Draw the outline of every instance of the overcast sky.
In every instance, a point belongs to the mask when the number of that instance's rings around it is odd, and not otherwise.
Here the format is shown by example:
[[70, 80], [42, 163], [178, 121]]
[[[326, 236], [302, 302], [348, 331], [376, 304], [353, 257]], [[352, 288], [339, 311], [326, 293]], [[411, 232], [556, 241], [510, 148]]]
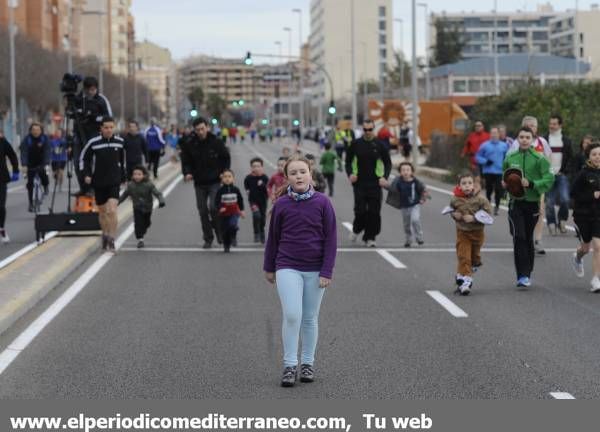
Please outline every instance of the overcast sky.
[[[283, 31], [283, 27], [290, 26], [293, 32], [293, 54], [298, 55], [298, 36], [299, 19], [298, 14], [292, 13], [292, 8], [300, 8], [303, 12], [303, 40], [307, 41], [310, 29], [309, 20], [309, 0], [134, 0], [132, 10], [135, 20], [137, 40], [148, 39], [162, 46], [169, 48], [174, 58], [179, 59], [195, 54], [206, 54], [227, 57], [243, 57], [247, 51], [266, 53], [278, 53], [278, 48], [274, 41], [283, 41], [285, 53], [288, 43], [288, 33]], [[393, 0], [394, 17], [404, 19], [403, 46], [406, 51], [410, 49], [411, 0]], [[428, 0], [429, 10], [439, 13], [443, 11], [451, 12], [472, 11], [474, 0]], [[536, 5], [544, 2], [520, 0], [498, 0], [500, 12], [521, 10], [526, 11], [536, 11]], [[423, 8], [418, 8], [417, 30], [419, 34], [417, 48], [421, 55], [424, 51], [424, 32], [425, 18]], [[574, 8], [576, 0], [552, 0], [553, 8], [559, 12]], [[479, 6], [475, 11], [486, 12], [493, 10], [494, 0], [484, 0], [476, 2]], [[591, 4], [600, 2], [600, 0], [579, 0], [579, 9], [589, 9]], [[394, 35], [396, 50], [400, 44], [399, 24], [395, 24]]]

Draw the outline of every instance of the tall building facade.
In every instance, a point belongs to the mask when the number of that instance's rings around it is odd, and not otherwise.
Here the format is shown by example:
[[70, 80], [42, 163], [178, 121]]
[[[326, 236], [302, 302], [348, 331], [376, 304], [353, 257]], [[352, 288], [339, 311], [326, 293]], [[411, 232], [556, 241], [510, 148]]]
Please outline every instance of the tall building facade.
[[[172, 111], [175, 104], [173, 97], [175, 93], [173, 88], [171, 87], [174, 83], [172, 75], [173, 71], [173, 64], [170, 51], [166, 48], [161, 47], [149, 41], [143, 41], [135, 45], [135, 52], [137, 59], [138, 68], [136, 71], [136, 77], [137, 81], [147, 86], [151, 93], [152, 98], [158, 105], [160, 112], [151, 113], [146, 106], [146, 112], [161, 121], [173, 123]], [[140, 95], [142, 103], [142, 105], [148, 101], [147, 95]]]
[[356, 72], [356, 81], [367, 80], [385, 80], [387, 69], [393, 67], [393, 19], [392, 0], [310, 0], [310, 36], [309, 40], [311, 61], [323, 67], [332, 79], [333, 89], [330, 89], [326, 75], [318, 69], [313, 75], [311, 86], [313, 90], [313, 102], [320, 104], [324, 100], [329, 100], [332, 96], [336, 99], [350, 99], [352, 95], [351, 30], [351, 6], [353, 1], [354, 13], [354, 45]]

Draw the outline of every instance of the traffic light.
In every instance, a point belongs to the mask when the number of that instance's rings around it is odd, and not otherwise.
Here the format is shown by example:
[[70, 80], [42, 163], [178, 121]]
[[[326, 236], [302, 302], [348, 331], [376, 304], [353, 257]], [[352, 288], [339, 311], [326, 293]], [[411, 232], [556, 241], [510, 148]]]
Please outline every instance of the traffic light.
[[190, 111], [190, 115], [193, 119], [194, 118], [198, 116], [198, 112], [196, 108], [197, 107], [193, 107]]
[[331, 100], [328, 110], [329, 114], [331, 115], [335, 115], [336, 113], [336, 108], [335, 104], [333, 100]]
[[211, 122], [213, 125], [217, 125], [218, 122], [216, 118], [212, 118], [211, 121]]
[[238, 102], [239, 106], [243, 106], [245, 102], [243, 99], [240, 99]]
[[249, 50], [246, 55], [245, 61], [244, 59], [245, 64], [249, 66], [253, 64], [253, 60], [251, 56], [251, 52]]
[[265, 118], [261, 120], [261, 124], [264, 125], [268, 125], [269, 122], [268, 119]]
[[239, 106], [238, 105], [238, 101], [236, 100], [232, 102], [232, 105], [235, 107]]

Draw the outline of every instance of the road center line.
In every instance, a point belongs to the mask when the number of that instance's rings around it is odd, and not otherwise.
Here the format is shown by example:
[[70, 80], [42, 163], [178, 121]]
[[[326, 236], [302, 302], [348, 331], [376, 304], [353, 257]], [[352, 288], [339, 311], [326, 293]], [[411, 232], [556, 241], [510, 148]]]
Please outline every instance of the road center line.
[[452, 315], [457, 318], [464, 318], [468, 317], [467, 313], [465, 312], [459, 307], [451, 301], [443, 294], [439, 291], [432, 291], [428, 290], [427, 293], [429, 295]]
[[377, 253], [381, 256], [387, 261], [394, 267], [398, 269], [406, 269], [407, 267], [401, 262], [387, 251], [388, 250], [379, 249], [378, 248]]
[[[110, 253], [106, 252], [96, 259], [92, 264], [68, 289], [18, 336], [14, 339], [0, 355], [0, 376], [6, 369], [15, 359], [56, 316], [75, 298], [106, 264], [114, 256]], [[117, 239], [116, 244], [117, 250], [122, 245], [133, 232], [133, 223], [130, 223], [127, 227]], [[180, 174], [168, 185], [163, 194], [166, 197], [183, 178]]]
[[569, 393], [565, 392], [551, 392], [550, 395], [555, 399], [560, 399], [564, 400], [571, 399], [575, 399], [575, 397]]

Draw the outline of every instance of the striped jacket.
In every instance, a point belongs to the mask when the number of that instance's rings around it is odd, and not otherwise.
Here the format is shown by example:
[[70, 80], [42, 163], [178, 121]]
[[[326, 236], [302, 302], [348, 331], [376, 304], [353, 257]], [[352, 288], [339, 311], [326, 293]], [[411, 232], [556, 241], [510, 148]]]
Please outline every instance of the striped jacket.
[[84, 176], [92, 178], [92, 185], [95, 187], [104, 187], [118, 185], [126, 181], [124, 142], [123, 138], [117, 136], [113, 136], [108, 139], [98, 136], [89, 140], [80, 155], [80, 169]]

